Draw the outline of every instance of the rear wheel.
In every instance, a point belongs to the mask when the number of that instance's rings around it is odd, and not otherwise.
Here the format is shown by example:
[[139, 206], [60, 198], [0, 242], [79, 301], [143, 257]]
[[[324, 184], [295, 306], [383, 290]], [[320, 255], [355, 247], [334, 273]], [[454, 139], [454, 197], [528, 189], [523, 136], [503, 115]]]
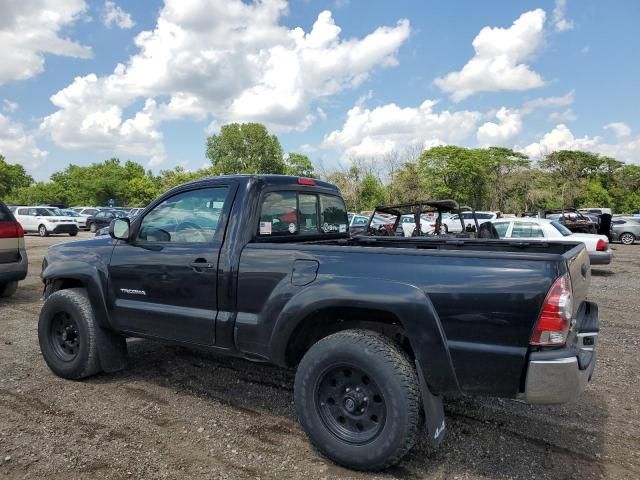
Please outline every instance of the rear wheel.
[[99, 361], [96, 332], [97, 328], [90, 303], [83, 289], [66, 289], [55, 292], [47, 298], [41, 310], [38, 326], [38, 334], [41, 351], [48, 366], [58, 376], [69, 379], [79, 379], [96, 374], [101, 370]]
[[45, 225], [40, 225], [38, 229], [38, 232], [41, 237], [47, 237], [49, 234]]
[[419, 429], [421, 400], [417, 375], [412, 363], [403, 351], [387, 338], [374, 332], [359, 330], [347, 330], [326, 337], [311, 347], [302, 360], [296, 373], [294, 393], [296, 408], [300, 421], [311, 441], [319, 451], [335, 462], [350, 468], [362, 470], [380, 470], [398, 463], [413, 446]]
[[11, 282], [4, 284], [0, 284], [0, 297], [5, 298], [12, 296], [17, 291], [18, 283], [17, 281], [13, 281], [15, 282]]
[[635, 239], [635, 235], [631, 233], [627, 232], [622, 234], [619, 236], [621, 243], [625, 244], [626, 245], [630, 245], [634, 243]]

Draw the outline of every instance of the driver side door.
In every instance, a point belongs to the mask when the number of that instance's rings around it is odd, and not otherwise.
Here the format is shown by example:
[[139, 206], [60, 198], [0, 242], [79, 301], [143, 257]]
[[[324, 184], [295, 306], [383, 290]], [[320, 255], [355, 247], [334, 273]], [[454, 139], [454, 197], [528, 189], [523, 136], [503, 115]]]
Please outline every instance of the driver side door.
[[201, 345], [213, 345], [215, 341], [215, 321], [217, 313], [217, 275], [218, 259], [224, 233], [223, 213], [229, 202], [229, 186], [221, 185], [183, 191], [161, 201], [143, 217], [135, 221], [132, 227], [134, 238], [127, 242], [119, 240], [115, 247], [110, 261], [111, 318], [119, 330], [135, 335], [160, 338]]

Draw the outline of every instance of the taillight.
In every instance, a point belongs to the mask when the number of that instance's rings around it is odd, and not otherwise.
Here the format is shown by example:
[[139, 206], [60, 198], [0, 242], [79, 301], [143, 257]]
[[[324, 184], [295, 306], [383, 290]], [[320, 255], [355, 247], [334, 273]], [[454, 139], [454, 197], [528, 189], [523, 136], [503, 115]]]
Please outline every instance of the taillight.
[[566, 341], [567, 335], [570, 327], [573, 309], [573, 303], [571, 281], [569, 274], [567, 273], [556, 280], [546, 296], [541, 312], [533, 332], [530, 343], [533, 345], [545, 346], [550, 345], [563, 345]]
[[8, 221], [6, 222], [0, 222], [0, 239], [9, 238], [19, 238], [24, 236], [24, 232], [22, 226], [16, 221]]
[[608, 247], [608, 243], [606, 240], [600, 239], [599, 239], [596, 245], [596, 251], [606, 251]]

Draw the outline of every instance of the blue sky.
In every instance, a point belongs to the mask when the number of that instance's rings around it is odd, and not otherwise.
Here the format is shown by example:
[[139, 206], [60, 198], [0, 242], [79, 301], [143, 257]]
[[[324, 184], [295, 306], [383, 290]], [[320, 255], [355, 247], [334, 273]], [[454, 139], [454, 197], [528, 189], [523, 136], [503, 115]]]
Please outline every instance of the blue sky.
[[586, 149], [640, 164], [640, 120], [637, 109], [640, 3], [633, 0], [610, 2], [591, 0], [448, 2], [398, 0], [393, 2], [355, 0], [242, 2], [238, 0], [140, 1], [27, 0], [11, 6], [0, 6], [0, 97], [0, 151], [11, 163], [21, 163], [40, 180], [71, 163], [86, 164], [114, 156], [133, 159], [156, 171], [180, 165], [193, 170], [205, 165], [204, 146], [206, 135], [229, 121], [261, 121], [279, 136], [285, 151], [303, 152], [326, 168], [358, 158], [374, 160], [396, 153], [447, 143], [475, 146], [495, 144], [520, 149], [535, 159], [557, 148]]

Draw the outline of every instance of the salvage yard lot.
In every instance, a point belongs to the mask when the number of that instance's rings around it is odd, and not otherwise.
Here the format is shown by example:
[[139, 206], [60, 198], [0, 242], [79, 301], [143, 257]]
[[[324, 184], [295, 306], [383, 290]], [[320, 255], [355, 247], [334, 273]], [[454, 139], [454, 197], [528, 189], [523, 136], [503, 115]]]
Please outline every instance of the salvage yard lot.
[[447, 439], [439, 450], [430, 449], [423, 440], [399, 467], [377, 474], [358, 473], [339, 468], [315, 452], [296, 421], [292, 401], [293, 373], [272, 367], [198, 352], [157, 342], [136, 340], [129, 343], [130, 368], [122, 373], [103, 374], [81, 382], [65, 381], [51, 374], [41, 357], [37, 340], [37, 319], [41, 304], [40, 266], [48, 244], [72, 240], [63, 236], [44, 238], [26, 237], [31, 272], [12, 299], [0, 300], [0, 478], [180, 478], [219, 479], [354, 478], [358, 479], [531, 478], [640, 478], [640, 328], [640, 245], [615, 245], [612, 265], [594, 270], [590, 298], [599, 304], [602, 327], [594, 381], [576, 403], [554, 407], [535, 407], [507, 400], [483, 399], [452, 400], [445, 403], [448, 425]]

